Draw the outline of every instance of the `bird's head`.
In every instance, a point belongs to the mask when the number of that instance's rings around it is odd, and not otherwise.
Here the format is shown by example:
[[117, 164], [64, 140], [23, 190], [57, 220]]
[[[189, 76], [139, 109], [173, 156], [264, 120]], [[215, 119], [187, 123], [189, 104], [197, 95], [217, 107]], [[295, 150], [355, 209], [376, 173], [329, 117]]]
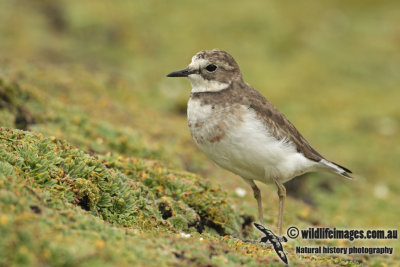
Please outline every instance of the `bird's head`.
[[187, 68], [167, 74], [167, 77], [187, 77], [191, 83], [193, 92], [218, 91], [225, 89], [233, 82], [242, 80], [242, 76], [238, 65], [232, 56], [226, 52], [216, 49], [212, 50], [203, 50], [194, 55], [191, 62]]

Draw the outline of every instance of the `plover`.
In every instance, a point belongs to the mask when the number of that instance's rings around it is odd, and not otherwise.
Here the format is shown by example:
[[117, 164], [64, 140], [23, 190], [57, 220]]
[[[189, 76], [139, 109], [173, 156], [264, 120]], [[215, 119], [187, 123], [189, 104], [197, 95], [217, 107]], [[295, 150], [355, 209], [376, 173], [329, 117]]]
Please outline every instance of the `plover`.
[[194, 141], [201, 150], [218, 165], [242, 177], [251, 187], [258, 204], [259, 221], [263, 224], [263, 214], [260, 190], [254, 181], [276, 185], [279, 199], [278, 226], [279, 234], [282, 235], [282, 225], [283, 211], [286, 194], [284, 183], [295, 177], [308, 172], [319, 171], [325, 171], [340, 175], [347, 178], [352, 178], [350, 170], [326, 159], [314, 149], [310, 145], [289, 120], [260, 93], [244, 81], [238, 65], [232, 56], [224, 51], [216, 49], [200, 51], [196, 54], [187, 68], [170, 73], [166, 77], [188, 77], [192, 87], [187, 109], [188, 126]]

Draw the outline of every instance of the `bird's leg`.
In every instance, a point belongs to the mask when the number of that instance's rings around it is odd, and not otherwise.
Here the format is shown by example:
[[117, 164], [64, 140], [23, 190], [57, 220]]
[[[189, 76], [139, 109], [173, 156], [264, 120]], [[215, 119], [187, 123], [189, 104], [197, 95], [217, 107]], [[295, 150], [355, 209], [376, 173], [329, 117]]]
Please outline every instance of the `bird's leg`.
[[264, 224], [263, 215], [262, 205], [261, 198], [261, 193], [259, 189], [253, 180], [251, 180], [245, 179], [245, 180], [251, 187], [253, 191], [255, 199], [257, 200], [258, 208], [259, 220], [261, 224]]
[[277, 186], [278, 190], [279, 202], [279, 208], [278, 221], [278, 225], [279, 235], [282, 236], [282, 226], [283, 216], [284, 204], [286, 196], [286, 189], [284, 186], [278, 179], [274, 178], [274, 181]]

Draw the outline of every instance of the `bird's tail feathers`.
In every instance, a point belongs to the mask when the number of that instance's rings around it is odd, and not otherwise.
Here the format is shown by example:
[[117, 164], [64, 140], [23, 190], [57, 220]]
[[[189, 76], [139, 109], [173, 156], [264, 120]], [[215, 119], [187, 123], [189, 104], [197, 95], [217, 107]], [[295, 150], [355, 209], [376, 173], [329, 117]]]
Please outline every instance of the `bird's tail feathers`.
[[320, 162], [324, 167], [327, 170], [332, 173], [339, 174], [339, 175], [348, 179], [354, 179], [355, 177], [353, 173], [348, 169], [340, 165], [333, 162], [329, 161], [325, 159], [322, 159]]

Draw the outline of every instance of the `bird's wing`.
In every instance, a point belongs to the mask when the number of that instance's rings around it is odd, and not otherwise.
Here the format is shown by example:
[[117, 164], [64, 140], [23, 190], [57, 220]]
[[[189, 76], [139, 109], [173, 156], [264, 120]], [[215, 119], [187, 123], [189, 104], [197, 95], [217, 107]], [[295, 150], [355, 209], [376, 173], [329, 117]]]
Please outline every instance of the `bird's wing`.
[[306, 157], [314, 161], [319, 161], [325, 158], [315, 150], [298, 131], [292, 123], [275, 107], [262, 95], [248, 84], [247, 90], [248, 92], [245, 101], [249, 107], [255, 111], [257, 115], [264, 123], [268, 125], [268, 129], [273, 136], [279, 140], [286, 139], [291, 142], [295, 145], [298, 152], [303, 154]]

